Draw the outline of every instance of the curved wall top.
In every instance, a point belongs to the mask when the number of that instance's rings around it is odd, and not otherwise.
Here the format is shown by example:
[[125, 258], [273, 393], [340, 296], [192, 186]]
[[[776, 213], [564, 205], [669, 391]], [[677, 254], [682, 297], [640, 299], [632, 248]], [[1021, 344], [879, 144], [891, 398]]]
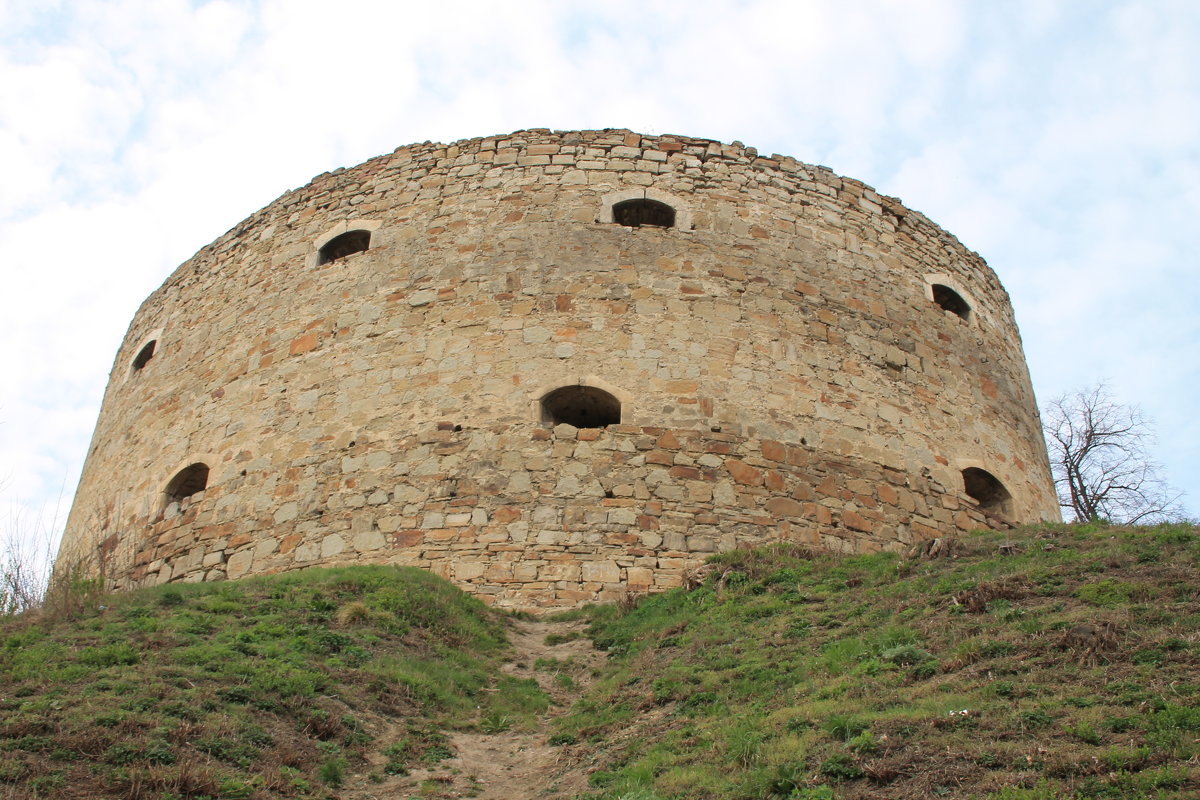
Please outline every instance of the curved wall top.
[[[355, 167], [322, 175], [265, 207], [182, 265], [140, 308], [118, 353], [59, 557], [100, 570], [118, 587], [171, 580], [210, 580], [325, 563], [383, 561], [427, 566], [496, 602], [513, 605], [572, 603], [678, 583], [681, 571], [714, 550], [786, 537], [848, 552], [899, 547], [942, 533], [1058, 517], [1039, 420], [1008, 296], [983, 260], [916, 211], [826, 169], [716, 141], [615, 131], [528, 131], [455, 143], [410, 145]], [[600, 414], [607, 427], [553, 426], [573, 414]], [[674, 226], [661, 228], [660, 205], [670, 208]]]

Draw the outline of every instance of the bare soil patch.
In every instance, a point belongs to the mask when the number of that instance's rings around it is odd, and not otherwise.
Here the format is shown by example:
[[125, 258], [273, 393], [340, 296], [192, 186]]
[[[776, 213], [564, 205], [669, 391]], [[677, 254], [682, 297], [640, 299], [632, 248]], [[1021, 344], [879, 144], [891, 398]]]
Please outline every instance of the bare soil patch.
[[[387, 776], [379, 781], [386, 758], [380, 750], [369, 755], [369, 770], [351, 780], [345, 795], [353, 800], [408, 800], [412, 798], [476, 798], [480, 800], [509, 800], [513, 798], [563, 799], [577, 796], [587, 789], [587, 768], [573, 756], [574, 748], [548, 744], [552, 722], [590, 685], [605, 657], [584, 634], [585, 621], [514, 621], [509, 636], [515, 650], [512, 660], [501, 666], [504, 674], [519, 678], [532, 678], [554, 701], [549, 711], [537, 720], [533, 730], [465, 731], [450, 734], [450, 744], [455, 756], [402, 776]], [[385, 728], [376, 739], [383, 747], [394, 738]]]

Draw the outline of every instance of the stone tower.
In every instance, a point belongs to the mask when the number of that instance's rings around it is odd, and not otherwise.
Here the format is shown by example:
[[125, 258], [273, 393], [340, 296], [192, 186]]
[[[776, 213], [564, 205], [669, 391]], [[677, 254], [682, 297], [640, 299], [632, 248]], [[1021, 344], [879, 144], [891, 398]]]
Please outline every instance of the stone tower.
[[1059, 518], [1038, 415], [1008, 296], [984, 261], [922, 215], [828, 169], [708, 140], [617, 131], [529, 131], [450, 144], [418, 144], [317, 178], [259, 211], [181, 265], [138, 311], [116, 359], [62, 545], [59, 561], [99, 571], [116, 587], [229, 578], [326, 564], [397, 563], [426, 567], [501, 606], [566, 605], [677, 585], [682, 572], [715, 551], [787, 539], [847, 553], [899, 549], [940, 534]]

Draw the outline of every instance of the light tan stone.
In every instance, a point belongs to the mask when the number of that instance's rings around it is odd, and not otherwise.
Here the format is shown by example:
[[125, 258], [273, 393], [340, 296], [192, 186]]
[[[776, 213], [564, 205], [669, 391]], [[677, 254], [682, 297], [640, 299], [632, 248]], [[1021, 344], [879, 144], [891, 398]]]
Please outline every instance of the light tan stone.
[[253, 551], [249, 550], [244, 550], [233, 554], [228, 560], [226, 564], [226, 575], [231, 579], [235, 579], [243, 576], [247, 574], [251, 568], [254, 556]]
[[619, 566], [611, 562], [604, 562], [584, 561], [581, 566], [582, 581], [587, 582], [618, 583], [621, 577], [621, 571]]

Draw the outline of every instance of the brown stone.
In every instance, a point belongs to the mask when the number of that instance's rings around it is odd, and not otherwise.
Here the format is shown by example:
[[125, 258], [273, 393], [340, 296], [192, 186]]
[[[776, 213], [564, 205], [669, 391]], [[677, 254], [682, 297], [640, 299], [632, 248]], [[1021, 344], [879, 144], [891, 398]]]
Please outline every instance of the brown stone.
[[828, 507], [815, 503], [805, 503], [805, 516], [810, 519], [821, 525], [828, 525], [832, 523], [832, 512]]
[[656, 447], [663, 450], [675, 450], [679, 449], [680, 445], [679, 441], [673, 431], [666, 431], [656, 439]]
[[764, 458], [770, 461], [783, 462], [787, 461], [787, 447], [781, 443], [769, 440], [764, 440], [761, 444], [761, 451]]
[[674, 464], [674, 456], [668, 452], [660, 450], [654, 450], [646, 453], [646, 461], [649, 463], [669, 466]]
[[847, 510], [842, 513], [842, 521], [845, 526], [852, 529], [865, 532], [869, 532], [871, 528], [870, 524], [856, 511], [852, 510]]
[[804, 515], [804, 508], [803, 504], [785, 497], [776, 497], [767, 501], [766, 506], [767, 510], [777, 516], [799, 517]]
[[491, 513], [491, 517], [494, 522], [502, 524], [514, 521], [521, 518], [522, 513], [519, 508], [512, 506], [500, 506]]
[[735, 459], [726, 459], [725, 466], [735, 481], [741, 484], [751, 486], [760, 486], [763, 482], [763, 476], [761, 472], [739, 460]]
[[668, 471], [669, 475], [674, 478], [688, 480], [697, 480], [701, 479], [702, 475], [701, 471], [697, 468], [686, 466], [675, 466]]
[[392, 540], [393, 546], [405, 548], [418, 545], [424, 538], [424, 531], [417, 529], [410, 529], [395, 532], [392, 536]]
[[312, 350], [316, 348], [318, 343], [318, 337], [316, 332], [309, 332], [293, 340], [288, 348], [291, 355], [298, 355]]

